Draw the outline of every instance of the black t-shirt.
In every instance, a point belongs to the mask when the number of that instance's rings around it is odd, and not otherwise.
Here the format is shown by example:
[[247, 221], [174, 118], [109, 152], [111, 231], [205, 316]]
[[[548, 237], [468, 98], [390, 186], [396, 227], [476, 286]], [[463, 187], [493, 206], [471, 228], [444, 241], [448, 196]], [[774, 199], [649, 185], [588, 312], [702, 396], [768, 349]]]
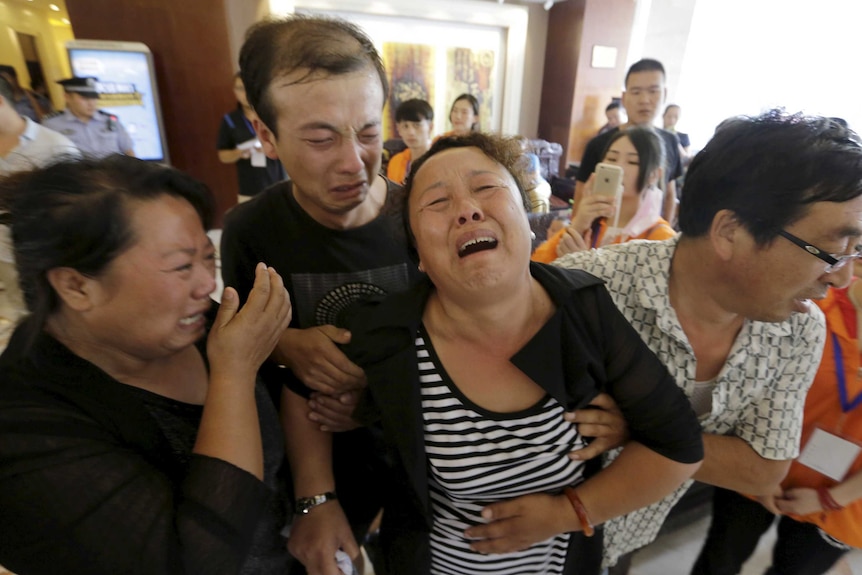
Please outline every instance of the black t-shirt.
[[[222, 272], [225, 285], [235, 287], [243, 301], [253, 285], [255, 265], [262, 261], [280, 273], [290, 294], [293, 310], [291, 327], [304, 328], [333, 323], [340, 311], [371, 295], [403, 292], [421, 275], [410, 257], [402, 216], [404, 191], [400, 186], [387, 180], [387, 199], [378, 217], [367, 224], [354, 229], [336, 230], [323, 226], [306, 213], [295, 200], [291, 181], [277, 184], [227, 213], [221, 241]], [[376, 431], [368, 426], [351, 431], [335, 434], [333, 445], [333, 463], [339, 499], [356, 537], [361, 538], [379, 510], [383, 495], [387, 488], [388, 466]], [[291, 371], [266, 362], [259, 373], [272, 394], [277, 394], [284, 385], [303, 396], [309, 391]]]
[[48, 335], [41, 333], [31, 349], [24, 351], [24, 329], [19, 326], [0, 360], [0, 435], [3, 439], [0, 461], [0, 562], [19, 573], [85, 573], [96, 575], [123, 573], [201, 573], [284, 574], [289, 560], [281, 532], [288, 515], [276, 476], [284, 461], [284, 445], [276, 410], [262, 388], [256, 391], [264, 452], [264, 481], [224, 460], [191, 453], [203, 408], [174, 401], [119, 382]]
[[[620, 129], [614, 128], [595, 137], [589, 141], [585, 149], [576, 178], [580, 182], [586, 182], [594, 171], [597, 164], [601, 162], [606, 148], [613, 135]], [[671, 181], [675, 180], [682, 175], [683, 171], [678, 147], [679, 143], [675, 134], [655, 127], [656, 132], [661, 136], [665, 150], [665, 181]]]
[[[266, 167], [252, 167], [250, 159], [240, 159], [236, 163], [239, 191], [240, 195], [253, 196], [273, 184], [286, 178], [285, 172], [280, 161], [266, 158]], [[217, 143], [217, 150], [233, 150], [240, 144], [257, 137], [250, 121], [246, 118], [240, 108], [224, 115], [220, 126]]]
[[407, 239], [403, 224], [403, 188], [387, 180], [387, 198], [379, 216], [367, 224], [354, 229], [335, 230], [318, 223], [301, 208], [294, 197], [291, 182], [285, 182], [267, 189], [252, 200], [238, 206], [227, 214], [221, 240], [222, 275], [225, 285], [235, 287], [244, 302], [253, 285], [255, 265], [261, 261], [272, 267], [282, 276], [293, 306], [292, 328], [303, 328], [336, 323], [336, 318], [343, 309], [366, 297], [403, 291], [420, 275], [409, 256]]

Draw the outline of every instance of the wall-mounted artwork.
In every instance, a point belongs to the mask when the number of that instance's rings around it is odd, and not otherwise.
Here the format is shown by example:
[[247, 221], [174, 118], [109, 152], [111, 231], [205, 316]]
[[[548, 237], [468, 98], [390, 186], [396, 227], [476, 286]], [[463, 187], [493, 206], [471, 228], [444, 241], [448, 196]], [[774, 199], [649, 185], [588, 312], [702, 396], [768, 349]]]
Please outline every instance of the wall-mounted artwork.
[[413, 0], [338, 0], [294, 0], [295, 10], [300, 13], [312, 13], [343, 18], [363, 29], [381, 54], [392, 88], [384, 113], [382, 132], [384, 140], [397, 137], [394, 124], [394, 111], [399, 103], [411, 97], [425, 97], [434, 111], [434, 136], [451, 130], [448, 117], [454, 98], [467, 91], [480, 101], [480, 125], [483, 130], [513, 134], [518, 133], [523, 111], [520, 98], [527, 88], [524, 83], [524, 66], [527, 43], [528, 7], [510, 4], [472, 0], [436, 0], [424, 3]]
[[435, 48], [428, 45], [387, 42], [383, 44], [382, 57], [389, 76], [390, 88], [390, 96], [384, 111], [383, 128], [384, 139], [397, 137], [395, 126], [395, 111], [402, 102], [416, 98], [425, 100], [433, 104], [435, 95], [434, 86]]

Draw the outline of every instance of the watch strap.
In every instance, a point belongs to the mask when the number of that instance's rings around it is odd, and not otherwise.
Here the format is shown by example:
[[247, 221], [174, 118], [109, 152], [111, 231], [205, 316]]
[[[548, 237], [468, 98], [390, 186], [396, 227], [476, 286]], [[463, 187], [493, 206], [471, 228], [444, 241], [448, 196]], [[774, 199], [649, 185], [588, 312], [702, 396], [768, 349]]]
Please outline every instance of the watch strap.
[[328, 501], [337, 500], [337, 496], [335, 492], [327, 492], [309, 497], [296, 498], [296, 512], [299, 514], [307, 514], [314, 508]]

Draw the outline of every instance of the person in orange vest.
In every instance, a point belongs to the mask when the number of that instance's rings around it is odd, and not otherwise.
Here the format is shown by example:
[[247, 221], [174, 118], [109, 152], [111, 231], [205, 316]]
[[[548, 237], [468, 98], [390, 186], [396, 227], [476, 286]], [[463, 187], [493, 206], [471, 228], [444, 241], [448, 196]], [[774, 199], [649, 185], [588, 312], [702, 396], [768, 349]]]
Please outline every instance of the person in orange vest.
[[399, 135], [407, 146], [407, 149], [393, 156], [390, 160], [387, 167], [387, 178], [399, 184], [403, 184], [409, 172], [413, 161], [423, 155], [430, 147], [432, 142], [431, 135], [434, 115], [432, 106], [426, 101], [419, 99], [410, 99], [400, 104], [396, 111], [396, 127]]
[[[588, 247], [600, 247], [604, 245], [621, 243], [633, 239], [664, 240], [676, 235], [668, 222], [661, 217], [662, 193], [657, 186], [661, 179], [663, 161], [663, 145], [658, 135], [650, 128], [631, 128], [615, 133], [609, 143], [601, 161], [621, 166], [625, 170], [622, 182], [623, 188], [620, 205], [615, 207], [613, 198], [592, 193], [593, 175], [587, 182], [584, 199], [580, 202], [569, 226], [558, 231], [536, 249], [532, 257], [533, 261], [550, 263], [560, 256]], [[613, 218], [618, 209], [619, 215], [616, 229], [609, 229], [608, 220]]]

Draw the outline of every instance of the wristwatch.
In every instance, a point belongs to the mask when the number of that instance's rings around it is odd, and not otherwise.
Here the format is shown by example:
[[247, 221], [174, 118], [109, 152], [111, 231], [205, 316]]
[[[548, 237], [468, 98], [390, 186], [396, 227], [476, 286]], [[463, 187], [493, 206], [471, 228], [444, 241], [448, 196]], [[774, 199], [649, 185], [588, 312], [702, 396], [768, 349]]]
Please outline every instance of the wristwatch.
[[311, 497], [307, 497], [297, 498], [295, 505], [295, 512], [298, 514], [307, 514], [314, 508], [328, 501], [337, 500], [337, 495], [333, 492], [326, 492], [326, 493], [315, 495]]

